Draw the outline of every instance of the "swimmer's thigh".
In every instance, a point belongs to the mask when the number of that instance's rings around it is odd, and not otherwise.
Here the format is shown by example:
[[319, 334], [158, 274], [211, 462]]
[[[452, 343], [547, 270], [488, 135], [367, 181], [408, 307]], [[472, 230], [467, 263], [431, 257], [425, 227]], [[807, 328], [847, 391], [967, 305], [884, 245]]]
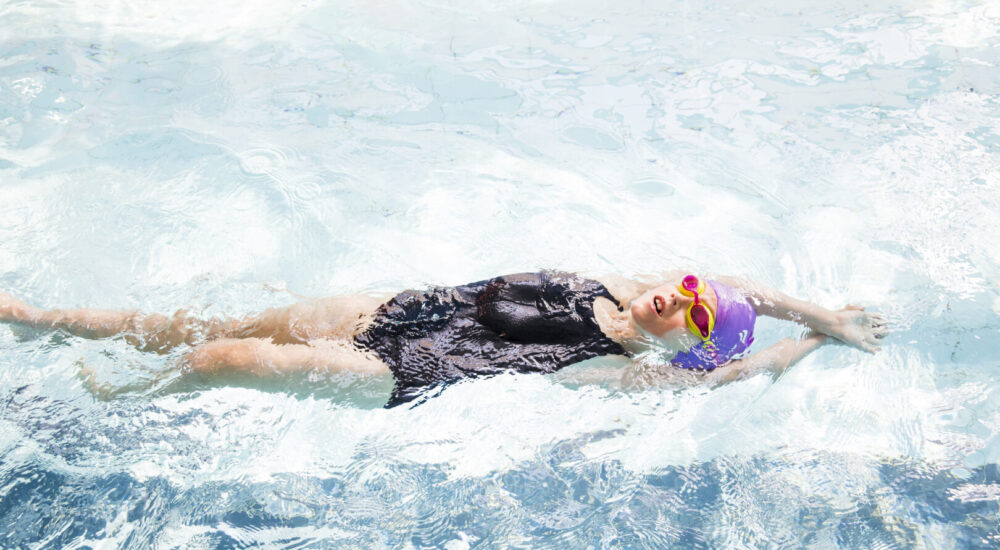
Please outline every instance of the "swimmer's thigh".
[[276, 344], [263, 338], [215, 339], [200, 346], [184, 356], [181, 367], [187, 371], [202, 374], [242, 373], [264, 377], [290, 373], [315, 371], [331, 373], [344, 372], [379, 375], [389, 373], [388, 367], [373, 355], [359, 350], [348, 341], [319, 341], [308, 344]]
[[363, 326], [367, 325], [378, 306], [384, 301], [380, 298], [363, 295], [343, 296], [319, 299], [278, 308], [272, 308], [241, 321], [235, 326], [226, 327], [217, 337], [252, 338], [268, 338], [279, 344], [305, 344], [315, 339], [351, 339]]

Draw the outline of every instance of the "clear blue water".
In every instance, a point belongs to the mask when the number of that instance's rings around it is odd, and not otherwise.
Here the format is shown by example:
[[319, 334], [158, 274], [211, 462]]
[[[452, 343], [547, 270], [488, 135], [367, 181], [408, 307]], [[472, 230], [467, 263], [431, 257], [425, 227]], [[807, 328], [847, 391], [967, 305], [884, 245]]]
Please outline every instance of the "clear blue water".
[[[43, 307], [135, 308], [168, 313], [183, 306], [200, 315], [242, 315], [309, 296], [397, 290], [541, 268], [630, 275], [676, 267], [743, 275], [833, 308], [852, 301], [887, 313], [895, 330], [878, 356], [827, 346], [778, 379], [763, 375], [717, 389], [664, 387], [624, 391], [613, 381], [583, 385], [578, 378], [607, 366], [598, 361], [555, 377], [502, 377], [459, 384], [419, 408], [382, 410], [391, 380], [345, 376], [219, 386], [176, 378], [168, 358], [141, 354], [114, 340], [91, 341], [0, 326], [0, 546], [7, 548], [661, 548], [958, 548], [1000, 546], [1000, 385], [997, 381], [1000, 283], [1000, 10], [991, 2], [483, 2], [94, 2], [0, 2], [0, 287]], [[758, 347], [801, 332], [794, 325], [764, 320], [758, 327]]]

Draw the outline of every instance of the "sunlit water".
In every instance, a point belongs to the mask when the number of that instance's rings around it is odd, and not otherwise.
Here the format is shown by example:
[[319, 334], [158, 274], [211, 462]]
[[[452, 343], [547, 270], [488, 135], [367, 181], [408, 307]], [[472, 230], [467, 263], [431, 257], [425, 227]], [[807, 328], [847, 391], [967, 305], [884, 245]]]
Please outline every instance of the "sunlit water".
[[[746, 276], [832, 308], [853, 302], [887, 313], [895, 330], [878, 356], [831, 345], [776, 379], [765, 374], [723, 387], [621, 389], [615, 381], [583, 385], [565, 377], [509, 376], [458, 384], [420, 407], [383, 410], [392, 380], [343, 376], [215, 386], [172, 374], [176, 358], [142, 354], [115, 340], [91, 341], [0, 326], [0, 546], [7, 548], [446, 547], [941, 548], [1000, 545], [1000, 383], [998, 379], [1000, 223], [1000, 7], [974, 1], [648, 2], [198, 2], [0, 2], [0, 288], [42, 306], [128, 308], [169, 313], [182, 306], [202, 316], [242, 315], [316, 296], [463, 283], [505, 273], [545, 268], [629, 275], [675, 267]], [[766, 320], [759, 323], [756, 349], [802, 331], [794, 325]]]

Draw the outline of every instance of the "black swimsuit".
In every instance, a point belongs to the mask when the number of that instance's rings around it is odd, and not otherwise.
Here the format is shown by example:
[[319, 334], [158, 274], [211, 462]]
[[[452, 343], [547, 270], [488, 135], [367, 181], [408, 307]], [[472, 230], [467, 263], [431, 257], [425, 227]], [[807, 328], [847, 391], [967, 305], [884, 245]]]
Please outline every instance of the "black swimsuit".
[[425, 292], [405, 291], [379, 307], [372, 324], [354, 340], [362, 348], [375, 352], [390, 368], [395, 377], [396, 385], [387, 407], [413, 400], [425, 390], [467, 377], [489, 375], [510, 371], [550, 373], [574, 363], [604, 355], [624, 355], [626, 350], [603, 334], [595, 319], [593, 301], [602, 296], [619, 303], [602, 284], [565, 273], [543, 272], [509, 275], [456, 287], [435, 288]]

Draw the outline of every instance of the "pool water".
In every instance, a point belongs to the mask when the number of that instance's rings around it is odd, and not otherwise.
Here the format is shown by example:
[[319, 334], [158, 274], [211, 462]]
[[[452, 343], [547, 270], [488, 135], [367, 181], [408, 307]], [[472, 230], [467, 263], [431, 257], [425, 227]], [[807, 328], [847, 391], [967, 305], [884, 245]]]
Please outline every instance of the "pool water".
[[[173, 368], [178, 356], [143, 354], [116, 340], [94, 341], [0, 325], [0, 548], [960, 548], [1000, 546], [1000, 384], [997, 380], [1000, 292], [1000, 7], [988, 1], [618, 2], [333, 2], [55, 1], [0, 1], [0, 289], [42, 306], [122, 308], [169, 313], [182, 306], [201, 316], [240, 316], [310, 296], [395, 291], [544, 268], [628, 276], [674, 268], [742, 275], [831, 308], [854, 302], [887, 314], [894, 330], [879, 355], [828, 345], [779, 377], [761, 375], [721, 387], [622, 388], [615, 377], [587, 385], [578, 379], [613, 367], [598, 360], [553, 376], [504, 376], [458, 384], [416, 408], [381, 409], [393, 382], [385, 377], [320, 376], [269, 381], [180, 379]], [[795, 325], [766, 319], [758, 323], [756, 349], [804, 331]]]

